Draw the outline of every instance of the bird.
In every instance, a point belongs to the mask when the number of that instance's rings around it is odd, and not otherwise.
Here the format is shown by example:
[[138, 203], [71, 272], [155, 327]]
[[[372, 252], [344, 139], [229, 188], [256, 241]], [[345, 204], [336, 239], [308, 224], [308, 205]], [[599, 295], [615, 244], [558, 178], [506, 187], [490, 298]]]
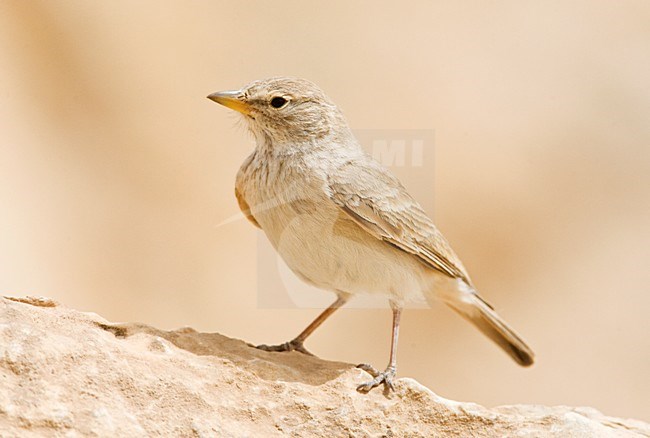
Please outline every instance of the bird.
[[273, 77], [254, 81], [238, 90], [216, 92], [206, 96], [211, 100], [239, 113], [255, 141], [255, 148], [240, 167], [235, 180], [235, 197], [242, 212], [251, 223], [262, 230], [288, 267], [301, 279], [309, 284], [336, 293], [336, 300], [292, 340], [278, 345], [258, 345], [259, 349], [275, 352], [294, 351], [311, 355], [304, 345], [305, 340], [329, 317], [355, 295], [372, 294], [387, 299], [392, 311], [392, 330], [390, 354], [387, 367], [381, 371], [366, 363], [357, 366], [371, 375], [372, 379], [357, 386], [358, 391], [367, 392], [383, 384], [386, 392], [393, 390], [397, 369], [397, 347], [402, 310], [412, 302], [424, 298], [427, 302], [442, 301], [475, 326], [520, 365], [529, 366], [534, 362], [534, 352], [479, 294], [460, 259], [423, 209], [396, 177], [363, 149], [353, 134], [342, 112], [318, 86], [306, 79], [291, 77]]

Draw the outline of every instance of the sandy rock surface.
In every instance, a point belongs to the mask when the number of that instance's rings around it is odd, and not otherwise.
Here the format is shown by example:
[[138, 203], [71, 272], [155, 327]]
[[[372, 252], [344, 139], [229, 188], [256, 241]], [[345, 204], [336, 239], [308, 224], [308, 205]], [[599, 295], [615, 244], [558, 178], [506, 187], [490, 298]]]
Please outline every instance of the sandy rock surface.
[[0, 436], [124, 436], [269, 437], [273, 436], [382, 437], [458, 436], [467, 437], [650, 437], [650, 425], [640, 421], [608, 417], [591, 408], [552, 407], [519, 405], [488, 409], [472, 403], [462, 403], [443, 399], [413, 380], [405, 378], [396, 381], [396, 393], [386, 396], [379, 388], [365, 395], [353, 390], [357, 384], [368, 379], [368, 375], [349, 364], [327, 361], [297, 353], [268, 353], [253, 348], [244, 342], [213, 333], [201, 333], [189, 328], [167, 331], [140, 324], [113, 324], [92, 313], [83, 313], [61, 306], [48, 298], [0, 298]]

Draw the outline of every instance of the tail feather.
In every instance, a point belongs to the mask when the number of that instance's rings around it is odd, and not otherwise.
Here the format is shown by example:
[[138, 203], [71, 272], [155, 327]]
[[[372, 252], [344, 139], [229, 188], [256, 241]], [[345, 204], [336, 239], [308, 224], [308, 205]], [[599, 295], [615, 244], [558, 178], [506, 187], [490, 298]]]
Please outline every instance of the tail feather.
[[507, 353], [519, 364], [523, 366], [529, 366], [533, 364], [534, 360], [534, 354], [530, 347], [505, 323], [487, 302], [482, 299], [477, 293], [466, 293], [463, 297], [462, 301], [447, 301], [446, 303], [463, 317], [475, 325], [479, 330], [503, 349]]

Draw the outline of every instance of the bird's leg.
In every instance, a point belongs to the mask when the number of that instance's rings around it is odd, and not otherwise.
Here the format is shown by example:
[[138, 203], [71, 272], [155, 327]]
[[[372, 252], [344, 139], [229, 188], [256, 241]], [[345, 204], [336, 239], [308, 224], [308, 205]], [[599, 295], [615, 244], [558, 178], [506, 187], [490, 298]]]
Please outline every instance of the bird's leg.
[[367, 392], [383, 383], [385, 386], [386, 390], [394, 390], [393, 383], [393, 379], [396, 375], [397, 359], [397, 348], [401, 310], [395, 303], [391, 302], [391, 306], [393, 314], [392, 335], [390, 358], [387, 368], [381, 373], [372, 366], [368, 364], [360, 364], [357, 367], [367, 372], [373, 376], [373, 380], [362, 384], [357, 387], [357, 390], [361, 392]]
[[286, 351], [296, 351], [313, 356], [313, 354], [306, 350], [303, 344], [307, 337], [317, 329], [325, 320], [346, 303], [348, 299], [347, 295], [339, 295], [336, 301], [333, 303], [326, 309], [300, 333], [297, 337], [290, 341], [277, 345], [260, 345], [255, 348], [267, 351], [281, 352]]

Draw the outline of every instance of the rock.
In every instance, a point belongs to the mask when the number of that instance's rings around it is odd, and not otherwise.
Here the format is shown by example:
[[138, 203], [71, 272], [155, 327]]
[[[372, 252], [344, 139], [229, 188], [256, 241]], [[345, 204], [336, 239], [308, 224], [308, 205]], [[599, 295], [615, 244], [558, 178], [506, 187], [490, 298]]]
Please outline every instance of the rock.
[[377, 389], [368, 394], [360, 394], [353, 388], [369, 376], [350, 364], [326, 361], [298, 353], [270, 353], [258, 350], [243, 342], [214, 333], [201, 333], [189, 328], [167, 331], [140, 324], [111, 324], [95, 314], [74, 311], [45, 298], [5, 298], [0, 300], [0, 343], [1, 347], [0, 436], [7, 436], [234, 436], [269, 437], [274, 436], [381, 437], [457, 436], [490, 437], [502, 436], [617, 437], [650, 436], [650, 425], [637, 421], [608, 417], [591, 408], [552, 407], [517, 405], [488, 409], [477, 404], [455, 402], [441, 398], [412, 379], [397, 379], [395, 393], [388, 395]]

